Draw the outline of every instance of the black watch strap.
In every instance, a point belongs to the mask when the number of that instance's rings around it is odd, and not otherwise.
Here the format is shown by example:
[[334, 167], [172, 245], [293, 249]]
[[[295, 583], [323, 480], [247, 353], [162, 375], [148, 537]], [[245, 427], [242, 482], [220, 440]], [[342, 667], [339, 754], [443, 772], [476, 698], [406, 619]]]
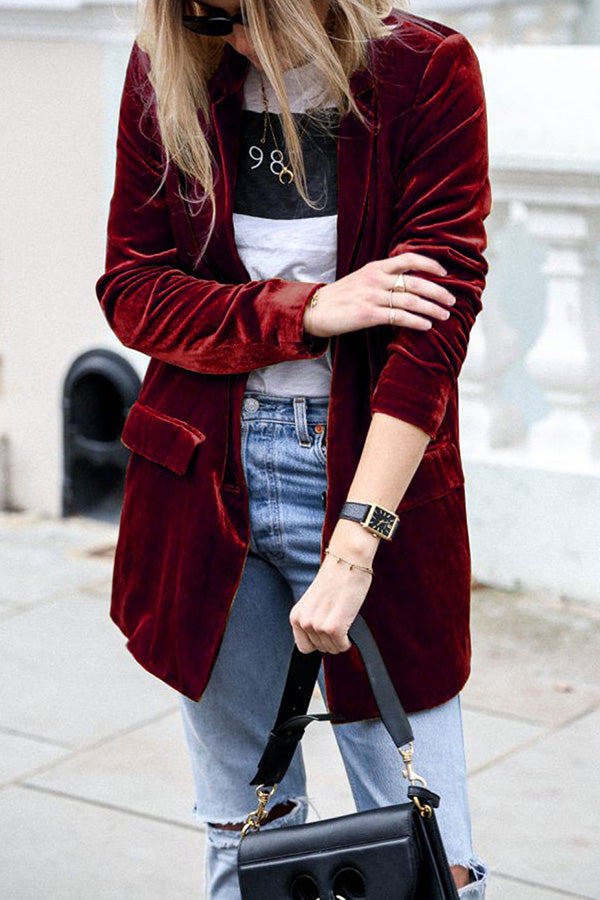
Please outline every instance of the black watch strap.
[[366, 504], [346, 501], [339, 515], [340, 517], [363, 523], [369, 510], [370, 510], [371, 506], [370, 504]]
[[386, 540], [391, 540], [399, 523], [399, 517], [395, 512], [375, 504], [369, 504], [346, 501], [340, 513], [340, 518], [345, 518], [358, 522], [375, 535]]

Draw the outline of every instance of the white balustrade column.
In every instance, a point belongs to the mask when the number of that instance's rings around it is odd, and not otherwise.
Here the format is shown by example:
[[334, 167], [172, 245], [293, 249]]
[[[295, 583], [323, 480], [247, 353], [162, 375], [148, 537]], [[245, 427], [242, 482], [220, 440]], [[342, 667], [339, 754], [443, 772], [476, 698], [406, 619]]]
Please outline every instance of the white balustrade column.
[[576, 32], [578, 23], [584, 11], [584, 3], [573, 0], [569, 2], [550, 3], [545, 6], [546, 18], [546, 38], [549, 43], [560, 44], [567, 44], [572, 43]]
[[[468, 352], [459, 377], [461, 442], [469, 454], [479, 454], [495, 448], [509, 446], [521, 440], [524, 431], [520, 413], [501, 398], [501, 380], [512, 364], [518, 352], [518, 337], [503, 317], [499, 299], [484, 291], [482, 308], [470, 333]], [[485, 255], [491, 272], [494, 268], [497, 252], [494, 246], [494, 238], [511, 218], [511, 203], [495, 200], [492, 212], [485, 223], [488, 236], [488, 248]]]
[[[495, 27], [496, 23], [496, 14], [494, 8], [483, 8], [471, 10], [462, 14], [459, 23], [459, 30], [468, 35], [472, 42], [476, 44], [484, 44], [493, 41], [496, 33]], [[442, 21], [446, 20], [442, 16]]]
[[525, 4], [516, 4], [510, 7], [510, 35], [509, 39], [511, 43], [542, 43], [545, 38], [545, 31], [544, 26], [546, 6], [527, 3]]
[[428, 4], [422, 0], [416, 5], [415, 12], [446, 23], [466, 34], [477, 44], [570, 44], [575, 40], [586, 12], [587, 0], [534, 0], [530, 2], [499, 0], [449, 0], [444, 3], [436, 2]]
[[528, 224], [531, 234], [546, 245], [547, 255], [543, 270], [546, 280], [545, 320], [539, 337], [527, 356], [526, 365], [532, 377], [544, 392], [551, 409], [547, 415], [531, 427], [528, 440], [530, 450], [540, 459], [550, 459], [567, 464], [595, 463], [600, 461], [600, 353], [600, 324], [597, 308], [598, 271], [594, 250], [599, 231], [600, 211], [596, 207], [585, 208], [533, 205], [529, 206]]

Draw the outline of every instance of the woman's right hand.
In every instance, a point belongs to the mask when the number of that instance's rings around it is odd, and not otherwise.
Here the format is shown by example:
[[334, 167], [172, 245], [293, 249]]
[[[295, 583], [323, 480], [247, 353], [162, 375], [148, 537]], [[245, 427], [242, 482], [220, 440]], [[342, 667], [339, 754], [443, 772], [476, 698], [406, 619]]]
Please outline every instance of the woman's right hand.
[[[399, 274], [411, 270], [427, 271], [439, 276], [448, 274], [437, 261], [413, 252], [406, 252], [381, 260], [371, 261], [359, 269], [319, 289], [318, 301], [314, 307], [308, 305], [304, 315], [304, 328], [308, 333], [318, 337], [329, 337], [377, 325], [389, 324], [390, 306], [390, 295]], [[404, 281], [407, 291], [393, 290], [392, 294], [395, 317], [394, 325], [420, 330], [427, 330], [433, 325], [429, 318], [446, 319], [451, 315], [448, 309], [456, 300], [444, 286], [415, 275], [405, 275]]]

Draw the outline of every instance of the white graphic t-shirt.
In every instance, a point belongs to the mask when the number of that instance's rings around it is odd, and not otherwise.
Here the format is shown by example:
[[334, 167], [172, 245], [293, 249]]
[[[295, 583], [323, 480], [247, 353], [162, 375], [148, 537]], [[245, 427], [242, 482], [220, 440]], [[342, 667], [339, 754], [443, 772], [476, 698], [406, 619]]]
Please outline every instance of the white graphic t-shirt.
[[[318, 125], [309, 124], [302, 114], [305, 109], [317, 106], [335, 111], [333, 102], [321, 101], [325, 94], [313, 62], [283, 72], [286, 90], [292, 112], [298, 120], [309, 195], [319, 208], [315, 210], [306, 204], [293, 184], [279, 178], [279, 173], [288, 161], [280, 118], [280, 108], [267, 76], [251, 64], [245, 83], [233, 220], [236, 243], [240, 257], [252, 279], [260, 280], [276, 277], [291, 281], [314, 282], [331, 282], [335, 280], [337, 257], [337, 144], [335, 125], [328, 136]], [[245, 389], [281, 396], [328, 396], [331, 377], [330, 346], [319, 359], [286, 361], [251, 371]], [[260, 79], [262, 74], [271, 124], [266, 127]]]

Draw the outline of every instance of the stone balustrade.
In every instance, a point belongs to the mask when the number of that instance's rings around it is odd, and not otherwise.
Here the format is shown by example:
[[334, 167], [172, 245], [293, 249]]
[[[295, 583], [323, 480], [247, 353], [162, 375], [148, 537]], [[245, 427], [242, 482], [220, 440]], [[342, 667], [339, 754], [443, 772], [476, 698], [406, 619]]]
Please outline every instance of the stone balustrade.
[[496, 238], [513, 221], [520, 221], [543, 251], [544, 293], [539, 302], [539, 333], [524, 357], [526, 377], [532, 379], [543, 396], [548, 411], [527, 426], [523, 410], [503, 400], [502, 379], [518, 358], [518, 339], [510, 317], [503, 308], [502, 298], [486, 292], [485, 306], [472, 331], [469, 351], [460, 376], [463, 441], [466, 452], [478, 457], [496, 453], [516, 452], [533, 464], [568, 464], [584, 471], [600, 470], [600, 353], [600, 323], [598, 305], [600, 283], [596, 253], [600, 237], [600, 172], [523, 169], [496, 169], [492, 172], [494, 205], [488, 224], [490, 244], [486, 255], [492, 271], [498, 257]]
[[473, 41], [479, 44], [506, 44], [529, 43], [563, 44], [585, 42], [584, 32], [590, 0], [536, 0], [530, 3], [519, 0], [446, 0], [418, 1], [411, 3], [411, 11], [446, 23], [464, 33]]
[[465, 465], [475, 577], [501, 587], [535, 589], [598, 604], [600, 576], [600, 280], [598, 265], [600, 245], [600, 126], [595, 115], [595, 74], [600, 68], [599, 46], [477, 47], [486, 89], [493, 209], [487, 221], [489, 273], [481, 311], [471, 333], [469, 351], [460, 375], [461, 448]]

